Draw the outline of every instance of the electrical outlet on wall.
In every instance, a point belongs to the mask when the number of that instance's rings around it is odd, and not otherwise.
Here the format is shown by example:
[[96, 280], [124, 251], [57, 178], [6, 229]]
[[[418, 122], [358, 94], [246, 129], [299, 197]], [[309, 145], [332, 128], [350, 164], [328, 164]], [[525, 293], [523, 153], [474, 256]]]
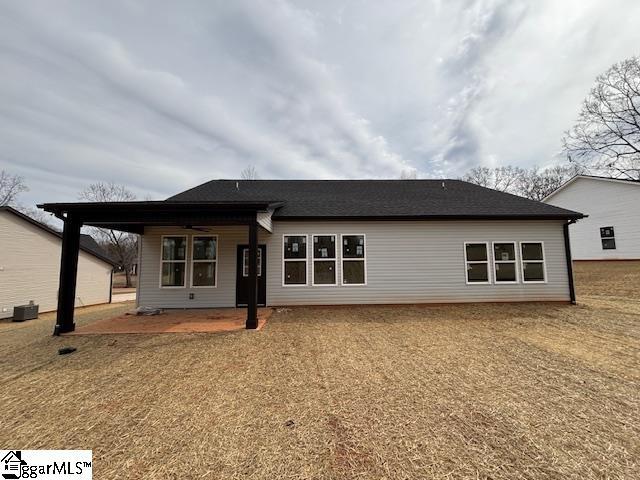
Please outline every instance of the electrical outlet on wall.
[[189, 293], [189, 299], [192, 300], [195, 298], [194, 293]]

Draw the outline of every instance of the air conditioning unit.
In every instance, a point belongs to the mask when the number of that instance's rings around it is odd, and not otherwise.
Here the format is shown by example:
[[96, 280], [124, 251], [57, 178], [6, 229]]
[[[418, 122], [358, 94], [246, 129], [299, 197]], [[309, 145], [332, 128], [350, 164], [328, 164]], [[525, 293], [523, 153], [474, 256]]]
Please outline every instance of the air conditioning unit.
[[38, 317], [39, 305], [35, 305], [32, 300], [28, 305], [14, 306], [13, 313], [13, 322], [21, 322], [26, 320], [35, 319]]

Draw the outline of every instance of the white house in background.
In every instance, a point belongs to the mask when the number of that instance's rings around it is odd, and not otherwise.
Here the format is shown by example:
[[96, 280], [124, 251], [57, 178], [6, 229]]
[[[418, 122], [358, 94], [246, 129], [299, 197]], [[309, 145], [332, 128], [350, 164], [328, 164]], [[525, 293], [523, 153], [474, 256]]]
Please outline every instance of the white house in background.
[[[56, 310], [60, 266], [61, 244], [61, 234], [10, 207], [0, 207], [0, 318], [12, 317], [14, 306], [26, 304], [32, 300], [39, 305], [39, 312]], [[78, 283], [75, 302], [76, 306], [81, 306], [107, 303], [111, 301], [111, 277], [113, 266], [112, 262], [89, 235], [82, 235], [80, 239], [80, 248], [78, 264]]]
[[640, 259], [640, 181], [625, 180], [585, 175], [577, 175], [543, 200], [545, 203], [564, 208], [584, 212], [588, 217], [570, 226], [570, 240], [573, 260], [617, 260]]

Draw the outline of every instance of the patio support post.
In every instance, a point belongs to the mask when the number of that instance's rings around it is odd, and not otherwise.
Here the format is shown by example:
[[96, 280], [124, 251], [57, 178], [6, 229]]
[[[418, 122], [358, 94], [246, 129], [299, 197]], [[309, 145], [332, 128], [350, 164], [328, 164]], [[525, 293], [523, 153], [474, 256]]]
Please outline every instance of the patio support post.
[[57, 316], [57, 320], [53, 335], [59, 335], [63, 333], [70, 332], [75, 329], [74, 316], [74, 309], [76, 289], [78, 259], [80, 243], [80, 231], [82, 222], [69, 215], [64, 220], [62, 243], [61, 260], [59, 282]]
[[247, 312], [246, 329], [255, 329], [258, 327], [257, 312], [257, 296], [258, 292], [257, 285], [257, 261], [258, 257], [257, 253], [258, 245], [258, 229], [255, 217], [249, 224], [249, 264], [248, 268], [249, 284], [249, 296], [247, 306]]

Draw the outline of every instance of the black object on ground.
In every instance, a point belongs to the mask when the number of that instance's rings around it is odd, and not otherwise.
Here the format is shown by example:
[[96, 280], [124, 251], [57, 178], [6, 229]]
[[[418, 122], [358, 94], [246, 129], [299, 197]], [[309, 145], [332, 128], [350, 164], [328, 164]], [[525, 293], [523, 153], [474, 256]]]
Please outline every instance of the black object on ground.
[[77, 348], [75, 347], [63, 347], [58, 350], [59, 355], [62, 355], [69, 354], [77, 350]]

